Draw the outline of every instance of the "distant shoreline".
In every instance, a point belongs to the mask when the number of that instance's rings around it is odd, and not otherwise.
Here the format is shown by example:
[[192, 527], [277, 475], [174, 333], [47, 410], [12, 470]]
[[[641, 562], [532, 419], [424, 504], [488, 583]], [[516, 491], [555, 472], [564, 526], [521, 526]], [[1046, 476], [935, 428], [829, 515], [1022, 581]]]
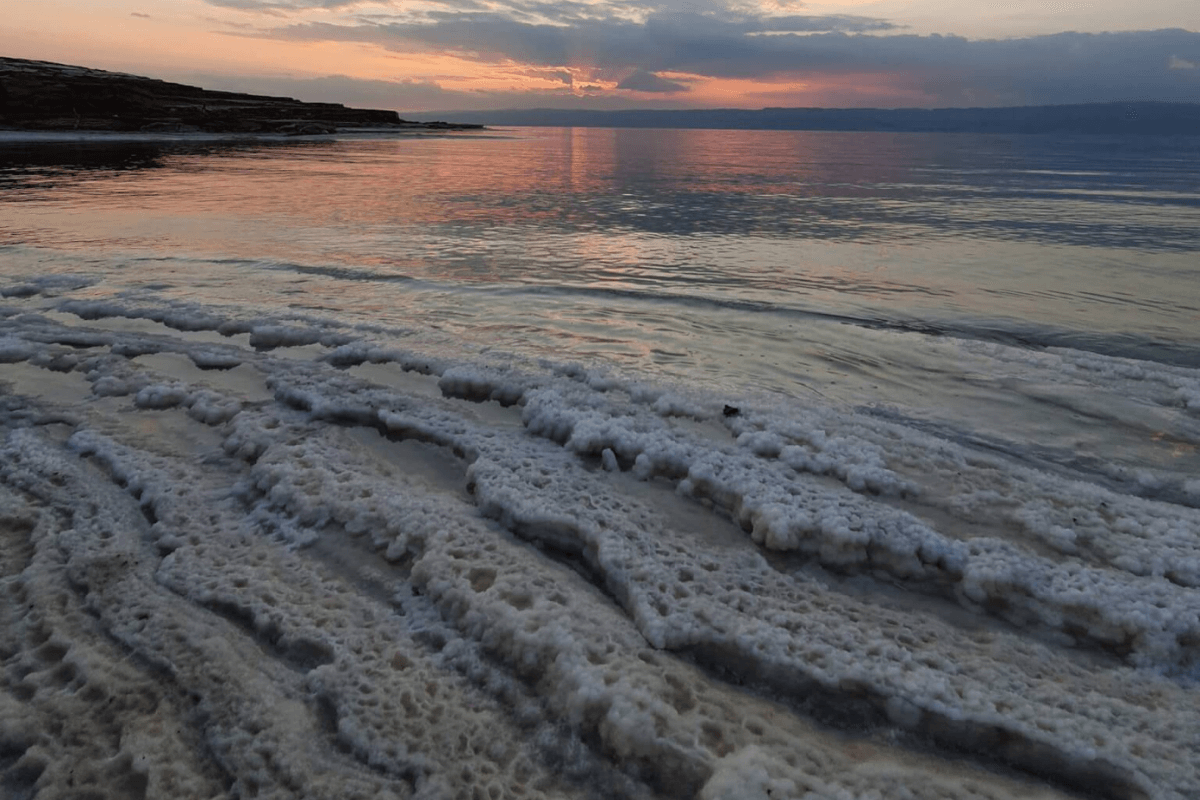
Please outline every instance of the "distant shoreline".
[[313, 139], [373, 139], [434, 138], [450, 136], [463, 132], [493, 133], [484, 128], [452, 128], [448, 129], [405, 127], [379, 128], [339, 128], [328, 133], [296, 134], [252, 132], [222, 132], [120, 131], [81, 129], [77, 130], [52, 130], [7, 128], [0, 126], [0, 147], [18, 145], [89, 144], [187, 144], [257, 142], [266, 143]]
[[1046, 106], [1026, 106], [991, 108], [895, 109], [857, 108], [792, 108], [598, 111], [541, 108], [488, 111], [435, 112], [463, 120], [495, 126], [515, 126], [702, 129], [839, 131], [844, 132], [1048, 134], [1119, 134], [1200, 136], [1200, 103], [1140, 101]]
[[236, 135], [307, 136], [367, 131], [396, 133], [477, 131], [489, 126], [508, 126], [835, 131], [840, 132], [1159, 135], [1200, 136], [1200, 103], [1140, 101], [990, 108], [894, 109], [862, 108], [806, 108], [639, 110], [602, 111], [547, 108], [436, 112], [429, 115], [458, 121], [411, 121], [390, 110], [348, 108], [342, 104], [305, 102], [290, 98], [215, 91], [133, 75], [48, 62], [0, 57], [0, 131], [76, 133], [147, 134], [173, 136]]
[[303, 102], [290, 98], [215, 91], [133, 75], [48, 62], [0, 57], [0, 131], [185, 135], [236, 134], [294, 136], [328, 135], [349, 130], [426, 131], [452, 131], [481, 130], [483, 126], [475, 123], [419, 122], [404, 120], [393, 110], [351, 109], [339, 104]]

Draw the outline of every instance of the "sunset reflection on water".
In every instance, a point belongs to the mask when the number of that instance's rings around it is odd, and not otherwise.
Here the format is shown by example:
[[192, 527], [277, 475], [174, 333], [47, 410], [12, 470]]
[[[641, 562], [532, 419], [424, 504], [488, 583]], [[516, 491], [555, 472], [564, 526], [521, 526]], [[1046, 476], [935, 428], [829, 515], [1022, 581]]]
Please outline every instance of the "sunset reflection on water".
[[[1194, 224], [1200, 196], [1178, 163], [1184, 152], [1121, 149], [1101, 140], [1066, 143], [1035, 137], [695, 130], [524, 129], [458, 137], [255, 143], [76, 144], [4, 148], [0, 224], [7, 244], [124, 259], [130, 288], [148, 279], [170, 284], [180, 298], [201, 291], [228, 291], [230, 301], [273, 303], [282, 292], [293, 296], [297, 308], [336, 311], [369, 309], [387, 322], [430, 321], [460, 335], [493, 323], [528, 345], [537, 345], [531, 322], [552, 350], [567, 336], [607, 325], [603, 340], [630, 341], [643, 333], [625, 330], [632, 302], [666, 318], [662, 334], [682, 337], [669, 351], [706, 351], [716, 345], [677, 320], [726, 306], [760, 311], [752, 338], [801, 317], [848, 318], [880, 327], [966, 325], [1024, 335], [1029, 327], [1196, 340], [1200, 289], [1180, 281], [1200, 248], [1200, 232]], [[593, 310], [613, 296], [622, 298], [618, 314]], [[588, 330], [559, 329], [564, 319], [585, 319]]]
[[1132, 460], [1196, 460], [1153, 432], [1162, 428], [1155, 416], [1129, 406], [1123, 413], [1137, 424], [1116, 428], [1095, 414], [1109, 400], [1046, 392], [1036, 383], [994, 376], [995, 363], [958, 349], [960, 340], [1019, 346], [1033, 352], [1058, 345], [1183, 365], [1200, 363], [1200, 284], [1192, 280], [1199, 239], [1200, 179], [1187, 147], [1101, 139], [685, 130], [528, 129], [457, 137], [274, 142], [11, 145], [0, 150], [0, 271], [85, 274], [104, 278], [77, 296], [100, 298], [152, 288], [158, 298], [351, 321], [405, 345], [598, 363], [656, 378], [697, 382], [716, 393], [769, 392], [839, 403], [938, 409], [938, 415], [978, 430], [1025, 431], [1030, 440], [1065, 451], [1128, 451]]

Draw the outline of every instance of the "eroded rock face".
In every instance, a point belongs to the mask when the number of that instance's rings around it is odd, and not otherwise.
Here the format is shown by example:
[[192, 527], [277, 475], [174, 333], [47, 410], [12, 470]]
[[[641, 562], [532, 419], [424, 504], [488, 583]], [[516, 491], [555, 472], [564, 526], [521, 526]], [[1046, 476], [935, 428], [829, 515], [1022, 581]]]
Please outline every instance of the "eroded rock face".
[[45, 130], [74, 130], [309, 134], [330, 133], [339, 128], [394, 127], [474, 128], [443, 123], [415, 123], [402, 120], [394, 110], [351, 109], [339, 104], [302, 102], [291, 98], [263, 96], [214, 91], [144, 77], [52, 63], [0, 57], [0, 127]]

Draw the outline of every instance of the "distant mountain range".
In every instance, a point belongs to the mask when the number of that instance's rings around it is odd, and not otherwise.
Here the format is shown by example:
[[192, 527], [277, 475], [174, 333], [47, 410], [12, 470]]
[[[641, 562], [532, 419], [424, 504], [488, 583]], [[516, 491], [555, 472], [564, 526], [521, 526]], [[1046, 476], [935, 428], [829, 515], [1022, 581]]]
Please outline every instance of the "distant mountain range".
[[1105, 134], [1200, 135], [1200, 103], [1180, 103], [1139, 101], [1068, 105], [989, 108], [899, 109], [854, 108], [796, 108], [602, 111], [596, 110], [542, 109], [438, 112], [439, 117], [494, 126], [615, 127], [920, 132], [956, 132], [1020, 134]]

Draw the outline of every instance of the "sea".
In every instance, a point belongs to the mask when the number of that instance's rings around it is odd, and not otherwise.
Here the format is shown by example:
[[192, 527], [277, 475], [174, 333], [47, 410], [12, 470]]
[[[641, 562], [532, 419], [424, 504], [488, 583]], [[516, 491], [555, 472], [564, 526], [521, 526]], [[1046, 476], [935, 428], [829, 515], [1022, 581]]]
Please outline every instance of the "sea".
[[1102, 798], [1200, 798], [1200, 138], [517, 127], [464, 132], [242, 138], [0, 132], [0, 793], [6, 797], [589, 798]]

